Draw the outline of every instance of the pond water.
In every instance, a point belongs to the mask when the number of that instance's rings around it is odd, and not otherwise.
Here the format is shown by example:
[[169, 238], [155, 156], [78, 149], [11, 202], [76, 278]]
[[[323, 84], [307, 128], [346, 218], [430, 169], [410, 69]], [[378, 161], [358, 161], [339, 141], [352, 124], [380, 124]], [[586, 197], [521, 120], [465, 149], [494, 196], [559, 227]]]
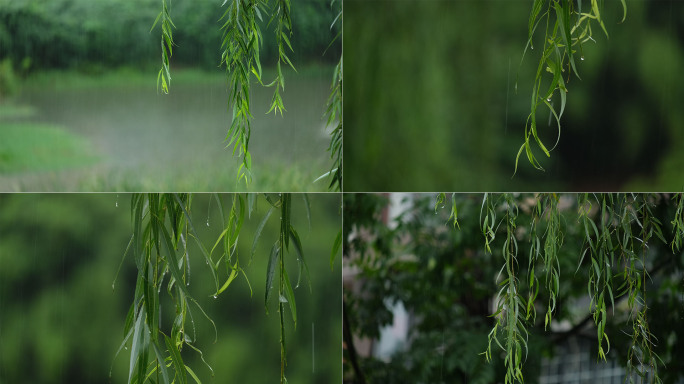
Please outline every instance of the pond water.
[[[96, 165], [75, 169], [5, 176], [0, 181], [31, 190], [135, 189], [158, 190], [228, 191], [245, 188], [244, 182], [236, 186], [236, 170], [241, 160], [232, 156], [232, 148], [226, 148], [225, 138], [231, 122], [226, 81], [221, 74], [193, 74], [186, 76], [177, 71], [168, 96], [156, 92], [154, 74], [135, 80], [118, 82], [90, 81], [84, 86], [28, 86], [22, 92], [17, 102], [35, 107], [36, 114], [25, 121], [53, 124], [87, 139], [100, 160]], [[253, 121], [250, 148], [252, 154], [254, 183], [250, 186], [250, 190], [325, 190], [326, 182], [312, 183], [315, 178], [329, 169], [330, 160], [327, 151], [329, 140], [323, 115], [330, 90], [332, 68], [321, 68], [286, 74], [286, 89], [282, 94], [287, 112], [282, 116], [267, 115], [273, 90], [253, 83], [252, 100]]]

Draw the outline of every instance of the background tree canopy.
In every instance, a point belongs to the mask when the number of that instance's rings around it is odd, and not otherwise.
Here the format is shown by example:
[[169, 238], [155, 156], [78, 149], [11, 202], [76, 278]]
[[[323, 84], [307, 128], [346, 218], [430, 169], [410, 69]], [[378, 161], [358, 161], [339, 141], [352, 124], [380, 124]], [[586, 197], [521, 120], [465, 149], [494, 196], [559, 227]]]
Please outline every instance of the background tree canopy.
[[[156, 0], [127, 1], [121, 0], [59, 0], [47, 2], [35, 0], [1, 0], [0, 5], [0, 59], [10, 58], [17, 66], [27, 59], [33, 69], [62, 68], [78, 68], [91, 71], [120, 65], [156, 68], [160, 55], [158, 25], [151, 33], [150, 29], [159, 11], [160, 2]], [[170, 11], [176, 27], [173, 31], [176, 45], [172, 59], [172, 65], [197, 66], [209, 69], [218, 67], [221, 60], [220, 46], [221, 42], [220, 18], [225, 8], [220, 1], [204, 0], [173, 0]], [[309, 0], [299, 2], [291, 9], [295, 36], [292, 41], [294, 51], [292, 60], [299, 63], [310, 61], [334, 63], [339, 59], [341, 42], [337, 42], [337, 49], [331, 48], [326, 55], [322, 55], [341, 26], [331, 28], [330, 22], [337, 16], [327, 0]], [[264, 33], [262, 60], [265, 66], [274, 64], [277, 57], [277, 46], [271, 33]], [[264, 32], [268, 20], [263, 25]]]
[[[631, 357], [634, 323], [651, 329], [652, 350], [665, 364], [657, 366], [659, 375], [664, 383], [678, 382], [684, 375], [683, 357], [677, 341], [683, 337], [684, 287], [681, 280], [684, 258], [680, 246], [682, 217], [681, 202], [668, 195], [587, 195], [531, 195], [510, 195], [493, 209], [497, 214], [490, 243], [491, 253], [486, 251], [482, 224], [488, 211], [482, 195], [455, 194], [458, 224], [449, 220], [450, 201], [436, 203], [436, 195], [393, 195], [391, 201], [380, 195], [345, 194], [344, 223], [345, 291], [345, 382], [391, 383], [413, 382], [482, 383], [504, 382], [507, 370], [504, 364], [505, 352], [492, 342], [492, 363], [487, 363], [483, 354], [487, 349], [488, 337], [497, 320], [508, 313], [506, 309], [495, 317], [497, 292], [507, 285], [504, 252], [508, 225], [500, 221], [511, 207], [517, 207], [516, 227], [513, 234], [517, 242], [516, 289], [524, 303], [519, 309], [523, 326], [529, 334], [523, 354], [522, 373], [526, 383], [538, 382], [544, 359], [550, 359], [572, 339], [585, 342], [591, 347], [584, 351], [588, 361], [598, 361], [598, 340], [592, 312], [599, 313], [596, 296], [590, 301], [594, 287], [588, 284], [595, 275], [594, 259], [602, 241], [613, 244], [614, 259], [610, 269], [614, 303], [606, 298], [605, 334], [611, 342], [607, 360], [625, 366]], [[385, 327], [394, 323], [392, 308], [401, 303], [410, 317], [407, 339], [388, 355], [380, 356], [380, 336]], [[546, 283], [549, 270], [539, 257], [530, 261], [538, 237], [541, 241], [540, 257], [556, 249], [559, 275], [556, 301], [549, 327], [544, 326], [551, 291]], [[539, 291], [535, 301], [536, 316], [526, 317], [529, 294], [530, 266], [534, 266]], [[559, 231], [550, 243], [544, 243], [552, 227], [546, 198], [557, 198]], [[630, 302], [633, 292], [624, 287], [628, 271], [638, 273], [642, 283], [637, 291], [636, 305]], [[637, 219], [622, 227], [620, 215], [605, 214], [627, 201], [622, 213], [635, 212]], [[625, 239], [633, 239], [640, 262], [630, 265]], [[661, 232], [645, 236], [640, 230], [661, 222]], [[600, 235], [594, 233], [583, 217], [598, 225]], [[590, 211], [583, 210], [587, 202], [594, 202]], [[506, 337], [503, 332], [498, 338], [505, 347]], [[603, 223], [611, 235], [604, 239]], [[640, 205], [640, 201], [651, 203], [648, 209]], [[368, 356], [369, 339], [374, 353]], [[647, 313], [637, 321], [636, 313]], [[499, 328], [509, 330], [505, 321]], [[646, 219], [639, 207], [650, 216]], [[640, 357], [648, 365], [645, 354]], [[536, 208], [543, 206], [542, 215]]]
[[[684, 142], [680, 102], [684, 85], [679, 69], [684, 67], [684, 2], [673, 0], [627, 1], [627, 19], [620, 23], [624, 13], [620, 0], [599, 1], [609, 38], [595, 25], [594, 40], [582, 45], [584, 60], [576, 62], [580, 80], [564, 71], [568, 92], [559, 145], [548, 158], [536, 147], [533, 151], [547, 172], [536, 171], [523, 157], [517, 173], [511, 180], [516, 153], [520, 147], [544, 35], [538, 32], [521, 65], [521, 59], [526, 43], [532, 1], [369, 1], [349, 0], [345, 2], [345, 52], [347, 77], [345, 105], [347, 128], [345, 137], [346, 185], [349, 191], [421, 191], [448, 190], [487, 191], [594, 190], [682, 190], [680, 174], [684, 157], [679, 149]], [[538, 109], [540, 138], [551, 147], [556, 141], [557, 127], [547, 110]], [[541, 87], [548, 87], [549, 74]]]
[[[31, 382], [37, 383], [108, 382], [127, 382], [131, 344], [114, 359], [118, 347], [124, 338], [124, 322], [133, 297], [137, 275], [136, 264], [131, 254], [125, 259], [113, 290], [112, 283], [132, 232], [130, 194], [13, 195], [2, 194], [0, 198], [0, 344], [0, 383]], [[210, 322], [193, 307], [194, 325], [188, 320], [187, 331], [197, 333], [197, 345], [213, 368], [214, 377], [195, 352], [188, 348], [182, 349], [183, 358], [203, 382], [276, 382], [280, 376], [279, 319], [272, 299], [267, 316], [264, 306], [265, 272], [272, 241], [279, 236], [279, 220], [266, 222], [252, 263], [248, 266], [254, 232], [270, 205], [260, 195], [251, 219], [245, 218], [237, 250], [253, 291], [252, 298], [245, 277], [241, 275], [215, 300], [210, 296], [216, 291], [199, 249], [189, 240], [190, 273], [188, 289], [216, 324], [217, 338]], [[294, 291], [297, 299], [298, 325], [295, 331], [289, 313], [285, 318], [288, 363], [286, 373], [291, 382], [340, 382], [341, 277], [339, 262], [331, 271], [330, 250], [340, 226], [340, 199], [338, 195], [310, 195], [312, 225], [309, 229], [302, 198], [293, 198], [292, 223], [299, 230], [311, 275], [311, 292], [303, 276], [301, 286]], [[195, 195], [191, 213], [200, 239], [211, 247], [222, 229], [219, 209], [210, 195]], [[174, 315], [174, 307], [166, 292], [166, 286], [161, 291], [162, 329], [169, 328]], [[298, 279], [293, 254], [292, 262], [291, 279]]]

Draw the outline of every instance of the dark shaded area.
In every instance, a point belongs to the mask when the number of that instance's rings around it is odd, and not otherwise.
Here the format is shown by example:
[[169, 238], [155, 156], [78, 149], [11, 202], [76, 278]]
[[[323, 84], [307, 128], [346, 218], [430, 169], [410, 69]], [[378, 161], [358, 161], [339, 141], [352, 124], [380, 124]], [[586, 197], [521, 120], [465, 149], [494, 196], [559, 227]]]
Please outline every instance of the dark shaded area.
[[[546, 172], [534, 170], [523, 154], [514, 178], [515, 156], [523, 141], [524, 125], [530, 110], [530, 96], [541, 49], [528, 49], [522, 64], [531, 1], [368, 1], [350, 0], [345, 3], [345, 131], [346, 191], [524, 190], [680, 190], [684, 157], [678, 149], [684, 143], [683, 116], [679, 105], [684, 93], [684, 80], [678, 73], [684, 65], [684, 2], [669, 0], [627, 2], [627, 20], [621, 24], [622, 9], [619, 1], [605, 1], [602, 13], [610, 38], [597, 27], [593, 28], [593, 41], [582, 45], [584, 60], [578, 63], [579, 78], [566, 78], [568, 93], [559, 144], [548, 158], [535, 147], [534, 151]], [[547, 109], [539, 108], [537, 118], [541, 137], [550, 149], [557, 140], [557, 128]], [[541, 25], [533, 46], [540, 47], [544, 38]], [[557, 92], [552, 101], [557, 108], [560, 101]], [[542, 85], [542, 89], [551, 81], [549, 74]]]

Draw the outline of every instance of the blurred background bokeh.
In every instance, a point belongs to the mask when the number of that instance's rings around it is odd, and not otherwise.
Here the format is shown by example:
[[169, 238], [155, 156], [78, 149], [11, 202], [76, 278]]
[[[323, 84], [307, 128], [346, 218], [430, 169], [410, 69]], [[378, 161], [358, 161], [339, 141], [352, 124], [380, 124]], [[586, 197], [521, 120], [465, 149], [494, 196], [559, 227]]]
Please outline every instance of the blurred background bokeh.
[[[124, 261], [113, 289], [112, 284], [132, 232], [128, 194], [72, 195], [4, 195], [0, 196], [0, 383], [121, 383], [127, 380], [130, 347], [114, 357], [122, 340], [126, 315], [133, 297], [137, 272], [131, 254]], [[191, 273], [189, 290], [216, 324], [217, 338], [210, 323], [193, 307], [197, 344], [214, 371], [214, 378], [195, 352], [186, 347], [182, 357], [204, 383], [261, 383], [278, 381], [280, 373], [279, 323], [276, 302], [271, 300], [268, 316], [264, 306], [266, 266], [269, 250], [278, 235], [279, 221], [271, 217], [262, 234], [252, 263], [245, 270], [253, 291], [253, 297], [244, 276], [240, 276], [215, 300], [209, 296], [215, 288], [198, 249], [194, 246], [190, 252]], [[286, 316], [287, 365], [286, 376], [291, 383], [341, 383], [341, 289], [341, 258], [339, 254], [331, 271], [330, 251], [341, 224], [339, 195], [311, 194], [309, 198], [311, 205], [311, 225], [310, 230], [303, 200], [293, 195], [293, 223], [301, 237], [311, 276], [311, 291], [304, 281], [295, 292], [299, 322], [296, 331], [290, 318]], [[215, 201], [209, 205], [209, 195], [195, 195], [192, 214], [201, 239], [211, 247], [222, 229], [220, 214]], [[240, 236], [238, 252], [245, 266], [251, 250], [253, 233], [270, 205], [259, 195], [256, 210], [246, 221]], [[170, 324], [173, 313], [172, 302], [165, 297], [162, 302], [162, 326]], [[290, 277], [296, 279], [296, 264], [293, 256]]]
[[[219, 0], [173, 0], [169, 13], [175, 24], [170, 95], [160, 94], [156, 88], [157, 74], [161, 66], [160, 25], [150, 30], [162, 6], [158, 0], [52, 0], [0, 0], [0, 190], [59, 191], [130, 191], [149, 190], [231, 191], [245, 187], [235, 184], [236, 170], [240, 163], [224, 145], [233, 110], [228, 107], [227, 77], [221, 63], [221, 18], [226, 8]], [[342, 25], [331, 25], [339, 10], [339, 2], [332, 6], [328, 0], [304, 0], [292, 5], [293, 36], [291, 40], [294, 52], [288, 55], [297, 69], [285, 71], [286, 87], [282, 95], [287, 111], [283, 116], [267, 115], [273, 88], [262, 87], [254, 79], [252, 95], [253, 128], [250, 145], [254, 170], [253, 191], [325, 190], [326, 184], [311, 182], [331, 167], [327, 150], [329, 138], [323, 117], [332, 79], [333, 69], [341, 54], [341, 39], [329, 46]], [[269, 17], [263, 15], [261, 57], [265, 84], [274, 79], [277, 54], [273, 25], [267, 26]]]
[[[540, 50], [529, 50], [521, 64], [532, 1], [346, 0], [345, 5], [344, 34], [345, 68], [345, 191], [524, 190], [683, 190], [682, 171], [684, 167], [684, 111], [681, 107], [684, 94], [684, 78], [680, 73], [684, 65], [684, 2], [676, 0], [627, 0], [627, 17], [623, 24], [620, 0], [605, 0], [602, 13], [610, 38], [606, 37], [598, 26], [593, 27], [594, 42], [583, 44], [584, 60], [577, 64], [581, 81], [573, 77], [568, 83], [567, 105], [561, 121], [562, 131], [559, 144], [548, 159], [537, 149], [536, 154], [546, 171], [536, 171], [522, 155], [517, 174], [512, 178], [516, 154], [522, 143], [525, 121], [529, 112], [532, 87]], [[556, 140], [557, 129], [545, 107], [539, 114], [541, 139], [552, 145]], [[544, 25], [540, 25], [534, 46], [542, 46]]]

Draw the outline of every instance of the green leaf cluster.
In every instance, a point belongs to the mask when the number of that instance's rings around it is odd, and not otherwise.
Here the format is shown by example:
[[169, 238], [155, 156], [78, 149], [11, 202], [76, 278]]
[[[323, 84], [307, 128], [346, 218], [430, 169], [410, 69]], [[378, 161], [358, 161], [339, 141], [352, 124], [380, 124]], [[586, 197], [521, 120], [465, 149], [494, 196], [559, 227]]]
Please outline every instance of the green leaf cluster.
[[[248, 280], [236, 251], [239, 237], [246, 215], [251, 216], [257, 196], [233, 194], [231, 207], [224, 210], [224, 204], [218, 195], [213, 196], [221, 212], [222, 231], [209, 251], [196, 232], [190, 214], [193, 196], [189, 194], [134, 194], [131, 203], [133, 233], [125, 254], [132, 252], [138, 269], [138, 276], [134, 299], [129, 310], [124, 331], [125, 336], [117, 354], [130, 342], [131, 348], [128, 383], [143, 383], [153, 378], [153, 382], [187, 382], [187, 374], [199, 383], [197, 376], [183, 361], [181, 352], [186, 346], [198, 353], [204, 362], [201, 350], [195, 346], [195, 323], [192, 310], [195, 306], [217, 331], [215, 325], [189, 291], [190, 281], [190, 265], [187, 241], [190, 237], [194, 240], [209, 268], [216, 290], [212, 295], [214, 299], [226, 290], [240, 273]], [[273, 210], [279, 209], [281, 228], [278, 239], [273, 246], [267, 268], [265, 302], [267, 306], [277, 267], [279, 273], [278, 310], [280, 314], [281, 382], [285, 382], [286, 348], [285, 342], [284, 303], [288, 303], [296, 329], [297, 311], [293, 287], [285, 266], [284, 255], [292, 246], [297, 256], [299, 275], [295, 288], [299, 286], [302, 273], [309, 281], [309, 272], [298, 231], [291, 225], [291, 194], [265, 195], [271, 207], [258, 226], [253, 240], [251, 256], [255, 253], [257, 242]], [[165, 283], [168, 294], [175, 306], [175, 314], [170, 331], [161, 327], [162, 317], [160, 299], [161, 288]], [[220, 269], [224, 264], [226, 272], [225, 282], [219, 285]], [[309, 219], [310, 213], [308, 198], [302, 194]], [[193, 325], [190, 330], [185, 326], [189, 321]], [[218, 249], [220, 256], [213, 256]], [[227, 221], [223, 216], [227, 211]]]
[[[289, 304], [293, 322], [296, 330], [297, 322], [297, 308], [293, 288], [285, 264], [285, 253], [289, 253], [290, 245], [294, 247], [299, 267], [299, 275], [295, 288], [299, 287], [302, 272], [310, 282], [308, 267], [304, 255], [300, 238], [297, 231], [291, 224], [291, 214], [292, 198], [291, 194], [279, 194], [278, 198], [268, 194], [266, 198], [271, 207], [259, 226], [261, 230], [270, 216], [272, 211], [276, 209], [280, 209], [280, 229], [278, 238], [274, 243], [271, 249], [267, 270], [265, 296], [264, 303], [267, 309], [273, 286], [276, 270], [278, 270], [278, 309], [280, 324], [281, 370], [281, 383], [288, 382], [285, 376], [286, 356], [286, 350], [284, 310], [285, 303]], [[308, 212], [309, 203], [306, 195], [302, 195]], [[255, 238], [255, 244], [260, 234], [259, 229]]]
[[157, 88], [161, 88], [163, 93], [168, 94], [171, 79], [170, 72], [170, 57], [172, 56], [174, 43], [173, 38], [172, 27], [175, 27], [169, 13], [169, 6], [165, 0], [162, 0], [162, 9], [158, 15], [151, 28], [150, 31], [152, 31], [161, 18], [161, 28], [162, 34], [161, 38], [162, 66], [158, 74], [157, 83]]
[[[598, 24], [608, 38], [608, 34], [601, 15], [604, 0], [591, 0], [589, 9], [582, 10], [582, 0], [578, 0], [576, 9], [574, 2], [569, 0], [534, 0], [528, 23], [528, 39], [523, 54], [523, 60], [528, 48], [534, 50], [533, 39], [539, 24], [543, 22], [544, 39], [531, 97], [531, 110], [525, 125], [524, 140], [516, 156], [514, 175], [518, 167], [518, 160], [524, 151], [529, 162], [535, 169], [544, 170], [532, 150], [532, 143], [536, 143], [546, 156], [550, 158], [550, 153], [558, 144], [561, 132], [560, 120], [565, 110], [568, 90], [567, 85], [573, 72], [579, 81], [580, 77], [576, 65], [577, 58], [584, 60], [582, 44], [593, 41], [592, 24]], [[547, 149], [538, 134], [537, 110], [541, 106], [546, 106], [557, 123], [557, 140], [551, 149]], [[553, 76], [548, 88], [542, 86], [546, 71]], [[553, 97], [557, 90], [560, 97], [560, 106], [558, 110], [553, 104]], [[621, 0], [624, 13], [622, 22], [626, 17], [626, 7], [625, 0]], [[567, 68], [567, 79], [565, 72]]]

